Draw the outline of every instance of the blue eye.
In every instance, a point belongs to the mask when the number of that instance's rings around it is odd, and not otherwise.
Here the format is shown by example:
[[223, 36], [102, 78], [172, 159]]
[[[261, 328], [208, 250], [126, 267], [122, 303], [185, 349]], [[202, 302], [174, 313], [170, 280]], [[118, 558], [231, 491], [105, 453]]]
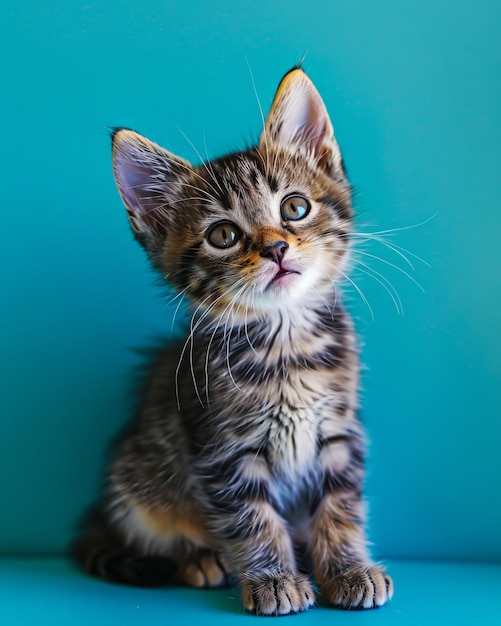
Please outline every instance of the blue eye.
[[239, 241], [242, 236], [242, 232], [233, 222], [221, 222], [211, 227], [207, 235], [207, 240], [215, 247], [223, 249], [232, 247]]
[[301, 196], [297, 195], [287, 196], [283, 201], [280, 208], [282, 219], [289, 221], [295, 221], [303, 219], [309, 212], [311, 208], [311, 205], [309, 201]]

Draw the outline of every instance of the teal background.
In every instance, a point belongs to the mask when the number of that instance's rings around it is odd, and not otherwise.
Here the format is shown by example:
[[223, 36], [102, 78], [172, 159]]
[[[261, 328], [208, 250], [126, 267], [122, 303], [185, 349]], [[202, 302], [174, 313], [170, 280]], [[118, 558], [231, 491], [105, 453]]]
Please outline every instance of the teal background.
[[[111, 175], [107, 125], [129, 125], [188, 159], [198, 159], [180, 128], [204, 155], [215, 156], [257, 138], [261, 122], [248, 65], [265, 111], [282, 74], [306, 53], [305, 66], [328, 106], [355, 190], [360, 230], [367, 232], [397, 230], [387, 237], [430, 264], [431, 268], [410, 256], [414, 271], [396, 253], [373, 241], [359, 258], [391, 281], [403, 303], [404, 314], [400, 316], [387, 292], [358, 265], [351, 275], [370, 303], [374, 318], [353, 287], [346, 291], [364, 345], [364, 417], [371, 442], [367, 486], [373, 552], [385, 558], [501, 559], [500, 373], [501, 363], [499, 249], [500, 213], [501, 7], [497, 1], [393, 0], [224, 2], [162, 1], [41, 2], [20, 0], [0, 6], [1, 213], [0, 436], [0, 554], [58, 554], [64, 550], [80, 513], [98, 492], [107, 443], [130, 413], [130, 372], [138, 360], [131, 350], [170, 330], [173, 311], [156, 287], [140, 248], [134, 243]], [[403, 271], [423, 286], [423, 293]]]

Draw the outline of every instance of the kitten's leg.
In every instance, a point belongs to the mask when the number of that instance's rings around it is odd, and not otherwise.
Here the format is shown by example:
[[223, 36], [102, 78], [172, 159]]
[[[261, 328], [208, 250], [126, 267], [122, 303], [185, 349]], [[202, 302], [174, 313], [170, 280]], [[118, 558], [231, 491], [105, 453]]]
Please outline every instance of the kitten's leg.
[[220, 554], [216, 540], [208, 531], [206, 521], [198, 506], [191, 501], [172, 503], [168, 506], [156, 507], [133, 504], [121, 523], [125, 535], [145, 553], [168, 554], [176, 561], [178, 568], [178, 579], [189, 586], [210, 588], [228, 585], [231, 577], [229, 569]]
[[297, 572], [291, 538], [281, 518], [269, 503], [258, 500], [248, 502], [233, 502], [231, 514], [217, 514], [216, 521], [217, 533], [226, 543], [228, 557], [239, 574], [242, 591], [243, 603], [246, 609], [260, 615], [284, 615], [304, 610], [313, 605], [315, 595], [307, 578]]
[[135, 545], [127, 545], [121, 532], [102, 512], [96, 510], [89, 518], [81, 535], [72, 545], [70, 551], [71, 555], [79, 564], [86, 573], [100, 578], [109, 582], [148, 587], [164, 586], [174, 581], [177, 571], [177, 563], [174, 559], [163, 556], [149, 554], [140, 550]]
[[[363, 474], [361, 463], [361, 456], [356, 449], [349, 454], [334, 453], [327, 448], [321, 451], [325, 472], [324, 493], [312, 520], [312, 539], [311, 550], [314, 563], [316, 581], [327, 600], [335, 606], [347, 609], [364, 609], [380, 607], [393, 596], [393, 583], [382, 567], [372, 562], [368, 554], [363, 527], [364, 518], [361, 497], [361, 485]], [[340, 467], [341, 458], [346, 459], [345, 467]], [[340, 441], [332, 441], [333, 446], [339, 447]], [[345, 452], [349, 450], [348, 442], [343, 442], [346, 447]]]
[[341, 608], [350, 609], [365, 609], [379, 607], [386, 603], [393, 594], [393, 585], [391, 579], [380, 565], [373, 564], [367, 553], [361, 518], [361, 504], [349, 494], [337, 493], [328, 493], [323, 498], [314, 516], [312, 551], [315, 568], [315, 577], [323, 594], [330, 603]]

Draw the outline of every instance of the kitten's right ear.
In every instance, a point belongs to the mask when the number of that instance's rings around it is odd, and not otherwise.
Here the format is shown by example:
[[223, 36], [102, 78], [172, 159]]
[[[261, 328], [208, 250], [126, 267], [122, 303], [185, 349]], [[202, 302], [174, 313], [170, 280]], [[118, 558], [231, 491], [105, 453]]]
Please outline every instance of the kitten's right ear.
[[132, 130], [120, 128], [114, 130], [112, 136], [112, 156], [114, 177], [120, 194], [127, 210], [131, 226], [136, 235], [164, 235], [168, 228], [172, 213], [169, 206], [179, 198], [180, 188], [187, 172], [192, 169], [188, 162], [174, 155]]

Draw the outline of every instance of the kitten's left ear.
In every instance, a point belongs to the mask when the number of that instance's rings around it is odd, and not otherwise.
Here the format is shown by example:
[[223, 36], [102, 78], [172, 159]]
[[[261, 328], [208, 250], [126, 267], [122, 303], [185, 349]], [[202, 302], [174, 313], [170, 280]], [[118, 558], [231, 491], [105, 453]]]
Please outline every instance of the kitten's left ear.
[[339, 179], [346, 179], [341, 154], [325, 104], [309, 77], [300, 68], [295, 68], [285, 75], [278, 88], [260, 140], [260, 146], [264, 151], [268, 141], [298, 149], [313, 156], [318, 166], [325, 170], [333, 177]]

